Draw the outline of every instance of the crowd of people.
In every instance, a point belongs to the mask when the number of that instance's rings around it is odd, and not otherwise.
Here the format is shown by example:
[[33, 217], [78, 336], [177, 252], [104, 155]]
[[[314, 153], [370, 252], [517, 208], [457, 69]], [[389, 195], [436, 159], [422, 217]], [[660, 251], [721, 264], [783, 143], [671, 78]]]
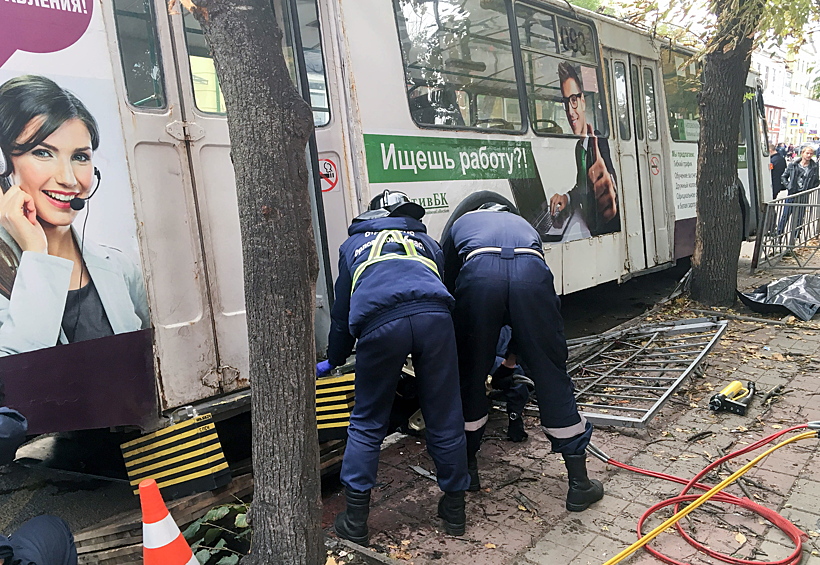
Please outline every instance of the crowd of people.
[[[521, 362], [534, 385], [542, 427], [554, 451], [562, 455], [570, 478], [565, 508], [579, 513], [604, 496], [602, 483], [587, 476], [585, 451], [594, 428], [578, 410], [566, 366], [567, 346], [553, 276], [544, 259], [540, 236], [509, 202], [476, 200], [476, 205], [451, 218], [439, 244], [425, 232], [424, 209], [400, 192], [386, 191], [372, 199], [368, 210], [353, 220], [347, 241], [341, 245], [327, 360], [317, 364], [317, 378], [344, 364], [356, 345], [356, 399], [348, 430], [348, 441], [341, 469], [341, 481], [345, 488], [346, 509], [335, 518], [335, 532], [341, 537], [362, 544], [367, 544], [370, 495], [376, 479], [381, 444], [387, 432], [391, 408], [405, 359], [411, 355], [418, 384], [419, 401], [426, 425], [427, 448], [435, 464], [438, 484], [443, 493], [437, 509], [448, 535], [463, 535], [466, 527], [465, 492], [481, 490], [477, 456], [488, 417], [487, 379], [495, 363], [496, 388], [507, 389], [511, 401], [521, 392], [528, 398], [521, 381], [510, 379]], [[526, 438], [518, 411], [511, 410], [511, 440], [520, 441]], [[505, 349], [497, 355], [500, 335]]]

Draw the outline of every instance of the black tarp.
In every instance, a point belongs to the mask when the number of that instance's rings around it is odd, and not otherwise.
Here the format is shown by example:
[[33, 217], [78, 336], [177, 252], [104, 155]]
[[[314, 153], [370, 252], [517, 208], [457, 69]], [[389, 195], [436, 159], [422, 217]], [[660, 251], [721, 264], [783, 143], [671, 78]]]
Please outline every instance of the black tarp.
[[768, 313], [785, 315], [791, 313], [803, 320], [808, 321], [813, 317], [820, 306], [820, 275], [808, 274], [800, 274], [786, 277], [759, 287], [748, 293], [738, 293], [740, 300], [753, 311], [760, 313]]

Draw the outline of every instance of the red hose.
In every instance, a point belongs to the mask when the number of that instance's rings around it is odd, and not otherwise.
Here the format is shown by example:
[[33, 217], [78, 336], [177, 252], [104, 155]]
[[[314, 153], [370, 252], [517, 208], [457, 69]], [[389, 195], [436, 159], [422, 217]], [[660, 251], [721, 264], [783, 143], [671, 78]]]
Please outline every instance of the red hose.
[[[683, 530], [679, 522], [675, 526], [683, 538], [693, 547], [699, 551], [724, 562], [737, 565], [798, 565], [802, 557], [802, 542], [809, 537], [788, 520], [775, 511], [760, 505], [750, 499], [719, 491], [710, 501], [737, 505], [756, 513], [777, 527], [794, 542], [796, 547], [793, 553], [783, 560], [775, 561], [755, 561], [742, 559], [723, 554], [708, 548], [694, 539]], [[724, 462], [756, 449], [774, 440], [787, 433], [807, 428], [806, 423], [779, 431], [748, 446], [722, 457], [711, 463], [690, 480], [659, 472], [651, 471], [625, 464], [609, 458], [607, 464], [648, 476], [682, 484], [684, 488], [679, 495], [657, 503], [644, 512], [637, 524], [637, 533], [639, 540], [642, 536], [642, 525], [653, 513], [662, 508], [674, 505], [674, 512], [678, 513], [681, 503], [695, 501], [700, 495], [686, 494], [693, 488], [708, 491], [712, 486], [697, 482], [710, 471]], [[666, 556], [646, 545], [645, 549], [660, 560], [673, 565], [689, 565]]]

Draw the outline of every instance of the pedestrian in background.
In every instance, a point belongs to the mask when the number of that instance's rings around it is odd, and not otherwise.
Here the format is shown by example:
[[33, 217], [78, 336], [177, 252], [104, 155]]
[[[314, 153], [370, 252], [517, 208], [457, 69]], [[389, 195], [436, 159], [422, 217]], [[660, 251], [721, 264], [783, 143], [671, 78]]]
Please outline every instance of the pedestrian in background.
[[451, 313], [455, 301], [442, 283], [443, 259], [440, 247], [427, 233], [421, 219], [426, 211], [402, 193], [387, 191], [371, 200], [370, 210], [356, 218], [348, 229], [349, 237], [339, 249], [339, 274], [336, 282], [327, 360], [317, 364], [317, 377], [328, 374], [334, 367], [344, 364], [356, 343], [355, 404], [351, 415], [340, 477], [344, 486], [347, 508], [335, 518], [335, 531], [341, 537], [360, 544], [367, 544], [370, 495], [375, 484], [381, 445], [386, 434], [396, 390], [406, 358], [411, 354], [416, 377], [419, 400], [426, 427], [427, 448], [436, 466], [438, 485], [444, 493], [437, 510], [449, 535], [461, 535], [465, 533], [466, 521], [464, 492], [469, 485], [463, 415], [461, 406], [455, 338]]
[[786, 159], [779, 153], [774, 145], [770, 144], [769, 146], [770, 156], [770, 167], [772, 190], [772, 198], [776, 199], [780, 191], [785, 189], [782, 183], [781, 178], [787, 166]]
[[[811, 146], [804, 146], [801, 151], [801, 158], [789, 163], [781, 177], [781, 182], [787, 190], [789, 195], [797, 195], [820, 185], [820, 175], [818, 175], [818, 163], [813, 159], [814, 151]], [[805, 206], [792, 206], [788, 204], [806, 204], [808, 200], [806, 194], [786, 199], [786, 204], [778, 226], [778, 233], [784, 233], [787, 222], [792, 216], [792, 223], [791, 232], [793, 236], [799, 235], [805, 211]], [[795, 208], [794, 213], [791, 208]]]

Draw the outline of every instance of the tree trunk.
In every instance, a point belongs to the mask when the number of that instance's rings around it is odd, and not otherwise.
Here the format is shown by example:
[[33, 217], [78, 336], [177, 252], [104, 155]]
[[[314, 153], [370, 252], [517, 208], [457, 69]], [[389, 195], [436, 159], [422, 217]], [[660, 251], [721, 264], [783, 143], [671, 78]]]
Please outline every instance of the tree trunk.
[[692, 260], [691, 297], [705, 305], [732, 305], [735, 300], [740, 245], [743, 237], [740, 192], [742, 188], [737, 175], [739, 130], [748, 71], [753, 43], [752, 39], [762, 10], [762, 3], [757, 0], [740, 0], [741, 8], [744, 12], [741, 20], [728, 13], [718, 13], [719, 23], [705, 59], [702, 74], [702, 89], [699, 100], [700, 114], [700, 130], [697, 181], [697, 218], [695, 248]]
[[315, 288], [318, 264], [311, 220], [310, 200], [305, 147], [313, 128], [311, 109], [293, 86], [282, 52], [282, 34], [276, 22], [270, 0], [192, 0], [182, 0], [199, 21], [212, 53], [226, 105], [236, 183], [244, 265], [244, 283], [249, 341], [255, 490], [252, 511], [254, 533], [252, 553], [241, 561], [245, 564], [317, 565], [325, 563], [321, 518], [319, 459], [315, 413], [315, 351], [314, 328]]

